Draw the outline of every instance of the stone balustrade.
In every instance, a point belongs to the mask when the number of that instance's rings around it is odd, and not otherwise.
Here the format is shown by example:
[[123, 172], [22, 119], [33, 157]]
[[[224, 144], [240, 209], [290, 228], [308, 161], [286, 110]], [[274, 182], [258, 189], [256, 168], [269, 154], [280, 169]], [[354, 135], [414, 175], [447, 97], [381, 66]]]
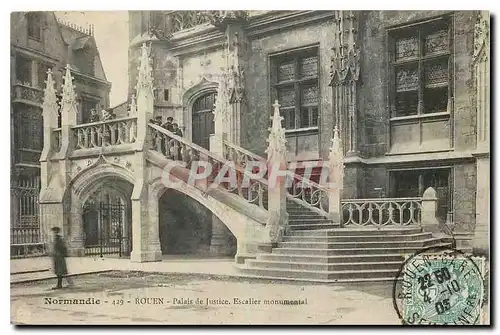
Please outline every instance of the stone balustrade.
[[329, 211], [328, 204], [328, 196], [329, 190], [326, 188], [310, 180], [308, 180], [296, 174], [293, 174], [289, 177], [293, 178], [292, 185], [291, 187], [287, 188], [288, 196], [296, 200], [299, 200], [302, 204], [311, 209], [318, 211], [325, 216], [328, 216]]
[[31, 102], [37, 105], [41, 105], [43, 101], [43, 97], [44, 93], [43, 90], [27, 85], [28, 84], [17, 83], [14, 87], [14, 100], [21, 100]]
[[398, 226], [421, 225], [422, 198], [376, 198], [374, 199], [345, 199], [341, 201], [342, 207], [342, 222], [343, 226], [373, 226], [377, 227], [394, 226]]
[[232, 163], [232, 162], [220, 157], [205, 149], [180, 137], [165, 129], [156, 125], [149, 124], [151, 144], [151, 149], [161, 154], [170, 160], [181, 161], [186, 163], [187, 168], [191, 168], [194, 161], [206, 161], [212, 168], [212, 172], [207, 181], [211, 184], [225, 165], [229, 170], [224, 176], [220, 175], [219, 178], [223, 177], [227, 177], [229, 173], [234, 173], [236, 177], [236, 183], [232, 183], [221, 182], [219, 185], [228, 191], [235, 194], [243, 198], [248, 202], [267, 210], [267, 205], [264, 199], [268, 187], [266, 179], [255, 179], [243, 168]]
[[75, 138], [75, 149], [87, 149], [126, 144], [130, 144], [135, 142], [137, 138], [137, 117], [127, 117], [125, 118], [115, 119], [111, 120], [84, 124], [72, 127]]

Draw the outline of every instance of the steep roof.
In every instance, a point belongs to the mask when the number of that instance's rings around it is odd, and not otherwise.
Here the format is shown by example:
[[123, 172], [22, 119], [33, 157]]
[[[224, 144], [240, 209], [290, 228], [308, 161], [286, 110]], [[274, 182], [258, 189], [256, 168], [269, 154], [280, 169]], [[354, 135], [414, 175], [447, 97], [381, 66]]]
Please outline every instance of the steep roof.
[[[99, 52], [94, 36], [90, 35], [86, 29], [74, 27], [69, 26], [62, 22], [58, 21], [58, 25], [61, 33], [63, 37], [65, 43], [70, 46], [70, 48], [73, 53], [83, 49], [87, 47], [94, 50], [96, 55], [95, 72], [95, 77], [99, 79], [107, 81], [107, 79], [102, 65], [102, 61]], [[73, 57], [70, 57], [71, 60]]]

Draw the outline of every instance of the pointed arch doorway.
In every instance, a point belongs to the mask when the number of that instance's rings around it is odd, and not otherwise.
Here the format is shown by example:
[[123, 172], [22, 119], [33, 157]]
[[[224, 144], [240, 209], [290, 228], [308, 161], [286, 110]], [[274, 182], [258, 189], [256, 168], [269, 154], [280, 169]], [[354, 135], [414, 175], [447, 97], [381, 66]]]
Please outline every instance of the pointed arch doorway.
[[216, 96], [216, 92], [209, 92], [197, 98], [192, 105], [192, 142], [210, 151], [210, 135], [215, 133], [214, 117], [213, 113]]

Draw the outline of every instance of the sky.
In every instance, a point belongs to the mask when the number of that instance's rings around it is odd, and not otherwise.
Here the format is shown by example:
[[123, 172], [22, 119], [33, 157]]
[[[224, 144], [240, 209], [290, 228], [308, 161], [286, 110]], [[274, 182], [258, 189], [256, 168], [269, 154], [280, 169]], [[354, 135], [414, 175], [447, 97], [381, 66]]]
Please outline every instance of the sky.
[[94, 35], [107, 79], [112, 85], [110, 95], [110, 108], [123, 102], [127, 99], [128, 81], [128, 11], [89, 11], [85, 12], [79, 11], [72, 12], [55, 12], [57, 17], [61, 19], [81, 26], [87, 28], [89, 24], [94, 24]]

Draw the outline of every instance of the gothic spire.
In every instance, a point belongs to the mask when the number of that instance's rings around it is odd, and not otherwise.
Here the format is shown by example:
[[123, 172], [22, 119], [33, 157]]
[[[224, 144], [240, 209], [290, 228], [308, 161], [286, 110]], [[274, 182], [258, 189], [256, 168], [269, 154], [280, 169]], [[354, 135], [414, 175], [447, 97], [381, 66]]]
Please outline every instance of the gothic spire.
[[[52, 77], [52, 72], [49, 68], [47, 72], [46, 86], [44, 91], [43, 112], [43, 117], [51, 121], [50, 123], [52, 127], [57, 127], [57, 117], [58, 107], [56, 93], [54, 86], [54, 81]], [[53, 120], [55, 120], [55, 124], [53, 124]]]
[[271, 118], [273, 127], [269, 128], [270, 132], [268, 140], [268, 148], [265, 150], [268, 155], [268, 159], [277, 162], [286, 162], [286, 148], [285, 129], [283, 129], [282, 124], [283, 117], [280, 114], [280, 106], [277, 99], [273, 106], [274, 108], [274, 112]]
[[149, 54], [150, 49], [149, 49], [144, 42], [141, 48], [140, 64], [138, 68], [138, 75], [136, 89], [136, 93], [138, 97], [140, 93], [153, 94], [153, 79], [151, 63], [150, 59]]
[[64, 111], [74, 106], [76, 107], [76, 94], [74, 90], [75, 86], [73, 84], [73, 78], [71, 75], [70, 69], [70, 65], [68, 64], [67, 63], [63, 87], [62, 88], [62, 97], [61, 110]]

